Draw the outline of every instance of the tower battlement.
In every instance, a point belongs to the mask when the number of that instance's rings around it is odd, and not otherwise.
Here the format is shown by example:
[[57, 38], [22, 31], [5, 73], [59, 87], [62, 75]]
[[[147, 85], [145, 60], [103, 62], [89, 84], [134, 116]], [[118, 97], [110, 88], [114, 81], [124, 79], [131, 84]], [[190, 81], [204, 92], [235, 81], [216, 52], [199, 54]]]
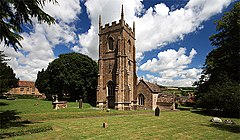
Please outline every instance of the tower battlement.
[[110, 26], [109, 22], [108, 24], [107, 22], [104, 26], [102, 26], [101, 15], [99, 15], [99, 34], [103, 34], [114, 31], [123, 29], [124, 30], [131, 36], [134, 38], [135, 38], [135, 22], [133, 22], [133, 29], [125, 22], [124, 17], [123, 9], [123, 5], [122, 4], [121, 18], [117, 24], [117, 21], [113, 21]]
[[108, 23], [107, 22], [104, 26], [100, 26], [99, 29], [99, 34], [104, 34], [108, 32], [114, 31], [118, 29], [122, 29], [122, 27], [125, 31], [129, 32], [127, 33], [134, 37], [135, 36], [135, 32], [127, 23], [126, 24], [124, 20], [119, 20], [119, 22], [115, 21], [111, 23], [111, 25]]

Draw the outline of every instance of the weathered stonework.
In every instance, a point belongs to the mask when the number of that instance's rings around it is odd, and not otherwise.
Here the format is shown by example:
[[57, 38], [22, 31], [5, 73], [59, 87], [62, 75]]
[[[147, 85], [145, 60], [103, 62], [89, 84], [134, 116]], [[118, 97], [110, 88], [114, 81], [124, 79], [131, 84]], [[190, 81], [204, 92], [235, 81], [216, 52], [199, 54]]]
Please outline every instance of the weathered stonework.
[[133, 22], [133, 30], [126, 24], [124, 18], [123, 8], [122, 6], [121, 18], [118, 23], [112, 21], [112, 25], [107, 24], [103, 27], [101, 24], [101, 16], [99, 16], [99, 58], [98, 62], [99, 68], [98, 82], [97, 95], [97, 107], [102, 108], [113, 108], [119, 110], [129, 110], [134, 109], [134, 105], [136, 104], [136, 100], [134, 100], [136, 93], [136, 87], [137, 79], [136, 72], [135, 49], [135, 28]]
[[[175, 107], [171, 106], [175, 103], [173, 102], [161, 102], [160, 95], [164, 95], [165, 100], [165, 94], [161, 93], [161, 89], [159, 85], [147, 82], [142, 79], [137, 83], [136, 67], [135, 52], [135, 24], [133, 21], [133, 29], [130, 28], [128, 24], [126, 24], [124, 18], [123, 8], [122, 6], [121, 17], [118, 23], [116, 21], [112, 22], [111, 26], [107, 23], [103, 28], [101, 21], [101, 16], [99, 16], [99, 58], [98, 62], [99, 70], [98, 80], [97, 97], [97, 107], [101, 109], [110, 108], [121, 110], [151, 109], [154, 110], [158, 105], [160, 109], [170, 109]], [[173, 97], [167, 96], [168, 97], [172, 98]]]
[[[137, 97], [134, 98], [137, 100], [138, 109], [148, 109], [155, 110], [157, 106], [162, 110], [174, 110], [175, 108], [175, 97], [174, 95], [170, 93], [166, 93], [162, 91], [160, 86], [159, 85], [148, 82], [141, 79], [138, 84], [137, 87]], [[141, 96], [142, 96], [144, 100], [144, 104], [141, 103]]]
[[[139, 109], [152, 109], [153, 98], [154, 92], [153, 94], [151, 90], [148, 86], [143, 80], [140, 80], [140, 81], [137, 86], [137, 91], [138, 95], [134, 98], [137, 100], [138, 108]], [[139, 97], [142, 96], [143, 94], [144, 104], [140, 103], [140, 101]]]

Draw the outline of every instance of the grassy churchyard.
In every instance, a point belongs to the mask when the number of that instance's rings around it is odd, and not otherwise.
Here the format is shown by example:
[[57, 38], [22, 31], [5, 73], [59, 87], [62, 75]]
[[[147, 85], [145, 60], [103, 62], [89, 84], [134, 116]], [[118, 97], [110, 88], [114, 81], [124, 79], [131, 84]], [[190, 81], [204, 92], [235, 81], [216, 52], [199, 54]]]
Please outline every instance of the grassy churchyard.
[[[215, 124], [209, 121], [213, 117], [199, 114], [201, 113], [194, 113], [190, 111], [163, 111], [159, 117], [155, 116], [153, 111], [122, 111], [110, 110], [110, 112], [95, 109], [85, 103], [83, 109], [78, 109], [78, 103], [72, 102], [68, 103], [68, 108], [59, 110], [52, 110], [51, 102], [47, 101], [32, 99], [28, 99], [6, 100], [0, 99], [1, 124], [0, 133], [0, 138], [19, 139], [66, 139], [143, 139], [236, 139], [240, 139], [240, 119], [231, 118], [236, 123], [235, 125]], [[103, 129], [102, 125], [105, 121], [109, 126]], [[229, 118], [221, 118], [222, 120], [229, 119]], [[12, 121], [6, 124], [10, 119]], [[16, 118], [17, 115], [20, 118]]]

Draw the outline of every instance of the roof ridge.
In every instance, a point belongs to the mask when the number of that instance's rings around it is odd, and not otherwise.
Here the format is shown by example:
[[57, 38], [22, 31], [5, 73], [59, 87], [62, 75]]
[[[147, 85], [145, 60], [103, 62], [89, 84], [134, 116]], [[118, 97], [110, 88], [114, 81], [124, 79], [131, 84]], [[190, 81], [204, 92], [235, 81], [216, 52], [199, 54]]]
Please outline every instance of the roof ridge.
[[[152, 92], [161, 92], [161, 89], [159, 85], [146, 81], [145, 82], [142, 78], [140, 81], [143, 81], [148, 87]], [[156, 90], [154, 90], [155, 88]], [[157, 89], [156, 88], [157, 86]]]

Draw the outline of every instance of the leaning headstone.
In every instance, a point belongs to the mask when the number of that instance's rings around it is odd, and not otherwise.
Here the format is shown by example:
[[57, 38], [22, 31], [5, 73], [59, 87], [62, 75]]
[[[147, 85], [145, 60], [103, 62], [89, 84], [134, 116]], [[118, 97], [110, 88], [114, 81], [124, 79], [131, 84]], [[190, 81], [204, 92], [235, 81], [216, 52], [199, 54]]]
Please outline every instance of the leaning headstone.
[[222, 123], [222, 120], [221, 119], [217, 117], [213, 117], [210, 121], [216, 123]]
[[157, 106], [155, 110], [155, 116], [159, 116], [160, 114], [160, 110], [158, 106]]

